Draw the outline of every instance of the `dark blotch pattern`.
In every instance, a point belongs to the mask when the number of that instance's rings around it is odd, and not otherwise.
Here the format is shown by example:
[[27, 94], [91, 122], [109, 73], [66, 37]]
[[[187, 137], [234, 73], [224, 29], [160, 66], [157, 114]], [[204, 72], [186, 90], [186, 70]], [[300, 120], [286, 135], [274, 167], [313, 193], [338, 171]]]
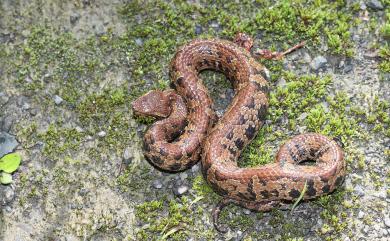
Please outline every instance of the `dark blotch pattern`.
[[306, 194], [312, 197], [316, 195], [316, 191], [314, 187], [314, 181], [312, 180], [308, 180], [307, 183], [307, 189]]
[[294, 150], [290, 150], [292, 149], [288, 146], [287, 148], [290, 155], [294, 162], [297, 163], [299, 162], [299, 158], [297, 157], [293, 151]]
[[245, 136], [249, 139], [247, 140], [251, 140], [255, 135], [256, 131], [255, 127], [251, 125], [251, 126], [248, 127], [245, 131]]
[[298, 153], [298, 154], [300, 158], [301, 159], [306, 156], [306, 150], [303, 148], [302, 147], [300, 144], [296, 143], [295, 144], [295, 148], [297, 149]]
[[293, 198], [298, 198], [300, 195], [300, 191], [296, 190], [297, 189], [293, 189], [289, 192], [289, 196]]
[[337, 186], [341, 185], [342, 181], [343, 183], [344, 177], [345, 176], [340, 176], [336, 179], [335, 184], [335, 186]]
[[265, 198], [266, 199], [267, 197], [268, 199], [270, 195], [268, 191], [266, 190], [264, 190], [260, 192], [264, 199]]
[[252, 200], [256, 200], [256, 194], [253, 189], [254, 189], [253, 179], [251, 179], [248, 184], [247, 191], [249, 193], [251, 201]]
[[184, 78], [182, 77], [178, 77], [180, 78], [176, 79], [176, 84], [181, 87], [183, 87], [184, 83]]
[[176, 154], [174, 157], [175, 160], [179, 160], [183, 157], [182, 153], [178, 153], [180, 154]]
[[327, 183], [324, 187], [323, 185], [322, 192], [324, 193], [328, 193], [330, 191], [330, 187]]
[[171, 165], [170, 166], [170, 170], [176, 171], [180, 169], [181, 168], [181, 164], [179, 163], [175, 163]]
[[238, 139], [234, 141], [236, 142], [234, 142], [237, 148], [240, 150], [243, 148], [244, 144], [243, 140], [242, 140], [238, 138]]
[[232, 140], [233, 136], [233, 132], [231, 130], [226, 136], [226, 137], [228, 140]]

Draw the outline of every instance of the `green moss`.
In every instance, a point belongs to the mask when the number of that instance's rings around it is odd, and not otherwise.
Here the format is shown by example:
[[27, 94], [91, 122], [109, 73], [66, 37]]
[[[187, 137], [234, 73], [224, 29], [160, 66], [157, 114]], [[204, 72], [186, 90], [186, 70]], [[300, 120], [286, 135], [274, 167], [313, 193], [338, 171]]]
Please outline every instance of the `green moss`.
[[201, 174], [200, 174], [196, 176], [192, 182], [192, 188], [195, 192], [197, 196], [207, 200], [210, 201], [215, 201], [217, 196], [216, 194], [210, 186], [211, 185], [208, 185]]
[[140, 220], [149, 224], [141, 227], [136, 230], [137, 239], [143, 240], [152, 238], [152, 240], [166, 239], [175, 240], [182, 240], [194, 235], [191, 231], [195, 229], [194, 224], [194, 215], [196, 215], [191, 208], [191, 202], [185, 197], [183, 197], [179, 200], [173, 200], [167, 201], [165, 198], [160, 201], [156, 201], [146, 202], [136, 206], [136, 217]]
[[70, 154], [70, 151], [73, 152], [79, 148], [80, 143], [83, 139], [85, 134], [82, 133], [73, 128], [65, 128], [59, 127], [55, 124], [51, 124], [45, 132], [38, 133], [37, 138], [44, 142], [43, 154], [49, 157], [54, 159], [58, 159], [64, 154]]
[[382, 72], [389, 73], [390, 73], [390, 49], [388, 45], [387, 44], [383, 46], [382, 46], [379, 51], [379, 55], [382, 59], [381, 63], [379, 64], [379, 68]]

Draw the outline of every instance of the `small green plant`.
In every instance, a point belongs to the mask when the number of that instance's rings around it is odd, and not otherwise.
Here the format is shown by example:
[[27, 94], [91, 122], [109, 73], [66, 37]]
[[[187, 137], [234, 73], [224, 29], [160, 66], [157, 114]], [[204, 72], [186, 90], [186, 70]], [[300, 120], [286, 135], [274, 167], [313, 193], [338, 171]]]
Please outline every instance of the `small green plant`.
[[21, 160], [21, 156], [17, 153], [13, 153], [3, 156], [0, 160], [0, 182], [3, 184], [8, 184], [12, 183], [12, 173], [17, 170], [20, 164]]

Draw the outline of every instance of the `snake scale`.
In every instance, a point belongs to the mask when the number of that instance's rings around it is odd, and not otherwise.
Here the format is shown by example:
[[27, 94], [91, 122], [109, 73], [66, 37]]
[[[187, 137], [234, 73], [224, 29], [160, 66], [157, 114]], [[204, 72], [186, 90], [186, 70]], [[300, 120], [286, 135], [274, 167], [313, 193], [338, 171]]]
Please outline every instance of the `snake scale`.
[[[342, 148], [338, 142], [320, 134], [314, 133], [301, 134], [294, 137], [281, 146], [273, 163], [253, 168], [242, 168], [238, 166], [237, 161], [243, 149], [254, 137], [264, 123], [268, 104], [269, 85], [267, 79], [267, 69], [255, 60], [250, 52], [253, 42], [246, 34], [238, 34], [233, 42], [225, 40], [194, 40], [183, 46], [177, 51], [170, 65], [170, 73], [173, 89], [162, 91], [151, 91], [135, 100], [132, 105], [135, 114], [161, 118], [147, 130], [144, 136], [144, 155], [154, 166], [164, 171], [173, 172], [183, 171], [201, 159], [202, 171], [205, 178], [215, 191], [224, 198], [213, 210], [213, 219], [215, 227], [222, 232], [228, 231], [225, 227], [217, 223], [220, 210], [230, 202], [252, 210], [267, 211], [281, 204], [298, 198], [305, 187], [303, 199], [311, 199], [331, 192], [342, 183], [345, 173], [345, 165]], [[235, 96], [223, 116], [218, 120], [212, 106], [212, 101], [207, 90], [198, 76], [201, 71], [207, 69], [221, 72], [230, 80], [235, 91]], [[302, 161], [315, 161], [315, 165], [302, 165]]]

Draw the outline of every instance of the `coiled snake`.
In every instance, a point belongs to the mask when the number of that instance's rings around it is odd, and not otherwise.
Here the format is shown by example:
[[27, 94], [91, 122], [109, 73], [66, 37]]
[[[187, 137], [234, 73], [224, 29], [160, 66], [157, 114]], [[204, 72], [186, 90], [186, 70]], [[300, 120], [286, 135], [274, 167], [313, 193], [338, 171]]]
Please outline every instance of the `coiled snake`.
[[[274, 163], [252, 168], [240, 168], [236, 163], [243, 149], [254, 137], [264, 122], [268, 105], [268, 94], [267, 69], [256, 61], [251, 55], [252, 40], [244, 34], [238, 34], [234, 41], [216, 40], [194, 40], [179, 49], [170, 63], [170, 76], [174, 89], [163, 91], [152, 91], [140, 97], [132, 103], [135, 114], [162, 118], [153, 124], [144, 135], [144, 155], [153, 165], [162, 170], [172, 172], [182, 171], [192, 166], [201, 158], [203, 176], [216, 192], [224, 197], [213, 211], [213, 222], [218, 231], [225, 232], [226, 228], [218, 224], [218, 216], [222, 208], [231, 202], [252, 210], [267, 211], [286, 201], [290, 201], [299, 197], [305, 186], [307, 191], [303, 194], [303, 199], [311, 199], [331, 192], [342, 183], [345, 173], [345, 166], [342, 149], [336, 141], [320, 134], [312, 133], [298, 135], [285, 143], [279, 150]], [[220, 71], [230, 80], [235, 91], [235, 95], [225, 114], [218, 122], [212, 106], [212, 101], [207, 90], [198, 76], [199, 72], [206, 69]], [[315, 165], [298, 165], [305, 160], [316, 161]]]

